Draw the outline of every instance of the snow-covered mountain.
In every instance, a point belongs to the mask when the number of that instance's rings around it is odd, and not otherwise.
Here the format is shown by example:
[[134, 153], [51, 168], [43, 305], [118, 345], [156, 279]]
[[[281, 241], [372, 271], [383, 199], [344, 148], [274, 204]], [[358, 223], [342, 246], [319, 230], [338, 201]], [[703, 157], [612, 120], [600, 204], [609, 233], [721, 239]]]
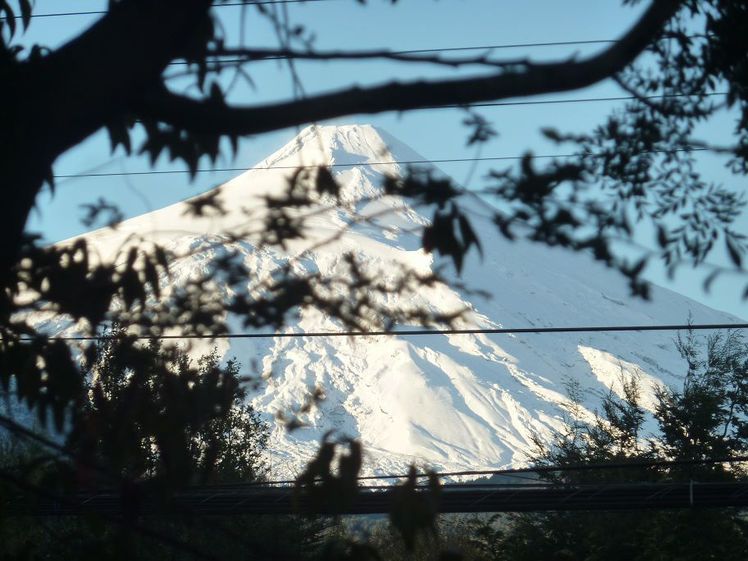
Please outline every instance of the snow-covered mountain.
[[[646, 406], [652, 408], [654, 383], [678, 385], [685, 367], [674, 348], [672, 332], [511, 335], [432, 335], [417, 337], [394, 337], [246, 339], [200, 343], [193, 351], [200, 354], [214, 344], [225, 358], [237, 357], [245, 366], [256, 360], [271, 376], [251, 396], [252, 402], [272, 424], [272, 476], [293, 476], [315, 452], [320, 438], [329, 430], [361, 439], [368, 454], [364, 470], [372, 474], [400, 470], [413, 461], [444, 470], [484, 469], [523, 464], [534, 433], [546, 434], [560, 426], [567, 402], [564, 386], [567, 380], [577, 380], [584, 393], [584, 406], [593, 411], [604, 391], [621, 391], [620, 375], [640, 375]], [[429, 220], [403, 200], [388, 196], [358, 207], [358, 212], [382, 214], [375, 225], [357, 226], [333, 242], [306, 251], [350, 222], [345, 211], [335, 210], [315, 215], [308, 239], [290, 241], [285, 250], [258, 247], [252, 239], [262, 225], [263, 195], [281, 194], [296, 165], [343, 164], [332, 168], [348, 202], [378, 194], [384, 173], [401, 173], [400, 165], [386, 162], [424, 159], [382, 131], [368, 125], [308, 127], [290, 143], [220, 188], [226, 215], [195, 218], [186, 214], [187, 203], [180, 203], [125, 221], [115, 230], [98, 230], [85, 236], [104, 259], [111, 259], [131, 236], [159, 241], [179, 254], [190, 254], [171, 263], [171, 282], [176, 283], [209, 266], [210, 258], [227, 249], [237, 251], [259, 278], [296, 256], [294, 267], [331, 275], [344, 270], [340, 255], [351, 250], [384, 274], [400, 263], [424, 272], [435, 266], [435, 257], [419, 249], [420, 229]], [[486, 253], [482, 260], [472, 251], [461, 276], [470, 287], [490, 291], [492, 299], [471, 297], [445, 285], [404, 297], [398, 305], [423, 305], [446, 312], [468, 304], [472, 309], [467, 326], [496, 327], [683, 323], [691, 313], [695, 322], [727, 322], [735, 319], [667, 290], [655, 287], [651, 303], [631, 298], [625, 279], [586, 256], [520, 241], [510, 242], [499, 236], [488, 221], [476, 216], [473, 221]], [[275, 417], [276, 412], [295, 410], [314, 386], [322, 386], [327, 399], [303, 418], [310, 425], [289, 433]], [[298, 333], [341, 329], [318, 311], [305, 311], [285, 329]], [[242, 242], [226, 239], [225, 233], [247, 232]], [[228, 319], [237, 332], [244, 330], [239, 322]]]

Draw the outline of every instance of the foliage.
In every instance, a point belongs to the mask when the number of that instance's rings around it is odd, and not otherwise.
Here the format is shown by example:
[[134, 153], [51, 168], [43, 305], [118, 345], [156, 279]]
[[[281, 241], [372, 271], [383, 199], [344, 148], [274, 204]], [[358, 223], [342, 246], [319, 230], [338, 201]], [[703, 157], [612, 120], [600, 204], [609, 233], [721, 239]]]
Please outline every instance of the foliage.
[[[344, 454], [338, 452], [340, 441], [331, 440], [328, 433], [316, 456], [297, 479], [295, 492], [298, 508], [308, 504], [316, 512], [324, 512], [338, 517], [357, 500], [359, 489], [359, 475], [362, 458], [362, 446], [357, 440], [343, 439], [342, 443], [348, 446], [348, 452]], [[415, 553], [418, 548], [447, 555], [449, 550], [441, 550], [442, 543], [439, 531], [439, 499], [441, 488], [438, 476], [429, 471], [426, 490], [419, 488], [416, 468], [411, 466], [407, 478], [393, 488], [389, 509], [389, 528], [398, 535], [395, 550]], [[325, 545], [326, 556], [331, 559], [379, 559], [383, 551], [389, 551], [394, 544], [389, 543], [384, 546], [376, 541], [367, 543], [341, 532], [329, 538]], [[337, 458], [337, 470], [333, 466]]]
[[441, 515], [435, 527], [437, 532], [419, 535], [413, 547], [408, 547], [400, 534], [390, 521], [379, 519], [367, 520], [356, 524], [344, 522], [337, 527], [325, 545], [326, 558], [335, 561], [359, 559], [398, 561], [488, 561], [489, 557], [482, 550], [478, 543], [476, 529], [477, 519], [459, 515]]
[[[623, 398], [611, 393], [604, 398], [601, 410], [590, 423], [573, 423], [557, 435], [552, 444], [539, 450], [536, 460], [538, 466], [566, 466], [590, 463], [637, 464], [660, 460], [686, 461], [679, 465], [660, 467], [620, 467], [605, 469], [539, 473], [541, 480], [562, 483], [696, 481], [731, 481], [746, 477], [745, 466], [740, 463], [688, 463], [692, 461], [743, 456], [748, 448], [748, 434], [744, 429], [748, 394], [745, 390], [745, 371], [748, 359], [748, 345], [738, 333], [732, 332], [726, 335], [713, 335], [702, 341], [691, 333], [676, 343], [688, 367], [682, 389], [660, 388], [657, 393], [657, 407], [653, 414], [658, 430], [655, 435], [645, 436], [642, 423], [646, 413], [640, 403], [640, 385], [636, 378], [626, 380]], [[525, 559], [596, 560], [742, 559], [748, 545], [748, 526], [743, 512], [732, 509], [683, 509], [672, 511], [590, 512], [551, 512], [495, 516], [492, 520], [476, 522], [476, 542], [491, 559], [520, 561]]]
[[[287, 260], [267, 280], [234, 258], [231, 245], [248, 241], [247, 231], [224, 232], [214, 243], [222, 247], [211, 271], [171, 288], [169, 264], [178, 257], [157, 244], [134, 237], [111, 262], [103, 262], [83, 240], [45, 248], [25, 225], [45, 185], [54, 192], [52, 165], [61, 155], [103, 129], [109, 133], [112, 149], [181, 161], [194, 176], [200, 165], [236, 151], [239, 137], [340, 116], [473, 103], [575, 90], [611, 78], [634, 99], [595, 129], [581, 135], [545, 130], [550, 141], [570, 146], [578, 156], [541, 163], [528, 151], [516, 169], [492, 170], [483, 189], [498, 205], [488, 208], [498, 229], [510, 240], [519, 236], [588, 253], [628, 277], [634, 295], [649, 296], [643, 274], [649, 262], [663, 262], [672, 274], [683, 264], [711, 267], [705, 287], [725, 272], [745, 276], [746, 238], [734, 225], [744, 208], [743, 197], [700, 176], [697, 157], [700, 152], [725, 155], [734, 178], [743, 179], [748, 169], [748, 7], [734, 0], [652, 0], [620, 40], [592, 57], [541, 63], [497, 59], [484, 55], [460, 60], [385, 52], [325, 52], [316, 48], [313, 31], [291, 22], [286, 11], [273, 4], [248, 1], [241, 11], [269, 21], [278, 33], [279, 49], [258, 49], [228, 43], [216, 11], [226, 0], [110, 0], [106, 14], [73, 40], [53, 51], [40, 44], [20, 48], [16, 38], [33, 23], [34, 5], [28, 0], [0, 0], [0, 161], [5, 189], [0, 225], [0, 384], [36, 413], [41, 424], [62, 432], [72, 423], [69, 444], [81, 463], [74, 470], [83, 481], [98, 481], [81, 466], [103, 462], [127, 479], [155, 478], [172, 484], [260, 476], [258, 459], [238, 456], [237, 426], [260, 426], [249, 410], [234, 409], [236, 365], [219, 366], [215, 355], [194, 367], [170, 348], [143, 349], [125, 336], [109, 343], [110, 349], [51, 338], [37, 319], [42, 313], [70, 323], [70, 332], [95, 338], [118, 324], [129, 336], [158, 337], [172, 329], [202, 336], [225, 333], [228, 312], [249, 328], [280, 328], [289, 315], [313, 306], [349, 330], [388, 329], [404, 323], [449, 324], [463, 312], [437, 314], [427, 309], [402, 310], [389, 305], [390, 297], [444, 281], [440, 276], [401, 269], [395, 279], [381, 279], [353, 254], [344, 257], [344, 270], [336, 279], [299, 271]], [[721, 366], [694, 365], [692, 388], [682, 393], [661, 392], [657, 417], [663, 427], [663, 447], [639, 449], [642, 414], [632, 393], [623, 404], [610, 397], [597, 424], [558, 443], [570, 460], [705, 454], [713, 446], [732, 454], [742, 445], [743, 389], [737, 379], [712, 391]], [[253, 61], [269, 57], [286, 59], [297, 93], [303, 91], [293, 63], [301, 59], [338, 60], [383, 58], [403, 64], [433, 64], [444, 69], [472, 65], [488, 72], [474, 76], [351, 88], [267, 105], [234, 106], [224, 76], [246, 80]], [[389, 180], [384, 190], [433, 208], [433, 222], [423, 229], [423, 249], [448, 257], [460, 272], [467, 251], [483, 249], [460, 202], [464, 188], [420, 170]], [[267, 208], [258, 245], [275, 249], [306, 235], [307, 220], [325, 205], [346, 206], [332, 172], [322, 168], [293, 174], [283, 198], [265, 200]], [[712, 146], [697, 137], [697, 126], [729, 109], [736, 127], [724, 146]], [[486, 120], [468, 108], [468, 144], [483, 144], [496, 133]], [[194, 217], [226, 212], [218, 190], [190, 202]], [[99, 201], [86, 206], [86, 221], [106, 215], [114, 228], [120, 215], [108, 202]], [[638, 247], [635, 232], [645, 226], [656, 232], [656, 249]], [[716, 268], [707, 262], [722, 247], [732, 265]], [[172, 62], [184, 63], [188, 88], [179, 92], [183, 79], [168, 70]], [[686, 427], [687, 402], [705, 416]], [[619, 242], [639, 251], [634, 261], [614, 249]]]
[[[651, 259], [662, 260], [673, 274], [682, 263], [704, 264], [718, 245], [732, 258], [732, 273], [743, 274], [744, 236], [733, 227], [745, 203], [732, 189], [708, 183], [697, 171], [698, 150], [728, 155], [735, 176], [746, 173], [748, 106], [745, 91], [745, 3], [726, 0], [652, 2], [619, 42], [592, 58], [539, 65], [526, 61], [503, 61], [484, 56], [462, 60], [410, 57], [388, 52], [332, 53], [316, 50], [313, 30], [290, 20], [277, 5], [249, 2], [242, 9], [243, 17], [267, 19], [278, 33], [280, 49], [253, 49], [244, 43], [228, 44], [217, 13], [224, 1], [142, 3], [135, 0], [110, 1], [108, 13], [75, 40], [52, 52], [39, 45], [26, 49], [15, 45], [21, 31], [34, 24], [31, 2], [0, 2], [0, 78], [4, 84], [0, 106], [7, 107], [0, 158], [11, 189], [0, 225], [5, 248], [0, 256], [0, 334], [4, 364], [0, 380], [5, 387], [16, 378], [19, 397], [46, 419], [50, 415], [60, 428], [82, 380], [73, 355], [63, 344], [41, 337], [29, 315], [40, 310], [69, 317], [79, 332], [96, 336], [113, 321], [154, 337], [175, 326], [190, 334], [225, 332], [225, 311], [238, 316], [247, 327], [278, 327], [299, 308], [316, 307], [349, 328], [368, 329], [406, 323], [447, 323], [460, 313], [436, 315], [426, 310], [402, 311], [379, 304], [392, 294], [443, 281], [438, 275], [423, 276], [403, 269], [397, 282], [383, 283], [352, 255], [347, 257], [348, 271], [334, 279], [297, 271], [291, 264], [281, 264], [276, 274], [249, 287], [242, 280], [254, 275], [228, 248], [247, 239], [247, 232], [225, 232], [217, 243], [226, 247], [209, 275], [191, 279], [178, 291], [165, 291], [173, 255], [160, 246], [133, 238], [112, 263], [99, 261], [84, 241], [44, 249], [23, 226], [56, 157], [102, 128], [108, 129], [113, 149], [148, 154], [154, 163], [162, 154], [184, 163], [193, 174], [204, 159], [214, 162], [242, 136], [344, 114], [410, 109], [451, 102], [467, 108], [468, 145], [485, 143], [497, 134], [492, 125], [469, 106], [469, 102], [575, 89], [611, 77], [634, 99], [594, 130], [582, 135], [545, 130], [548, 139], [571, 145], [580, 156], [541, 164], [528, 152], [517, 169], [493, 170], [484, 189], [499, 205], [491, 211], [497, 227], [508, 239], [519, 236], [588, 253], [629, 277], [633, 294], [649, 295], [642, 275]], [[472, 64], [491, 70], [487, 78], [462, 77], [445, 93], [449, 81], [396, 83], [378, 88], [357, 88], [266, 107], [234, 107], [223, 74], [234, 74], [230, 83], [245, 79], [254, 59], [282, 56], [295, 80], [294, 60], [387, 58], [401, 64], [428, 63], [446, 69]], [[483, 249], [460, 202], [464, 189], [430, 173], [414, 170], [404, 177], [390, 179], [384, 190], [434, 208], [432, 223], [423, 229], [423, 248], [448, 257], [460, 272], [466, 252]], [[284, 197], [270, 199], [258, 245], [277, 248], [306, 235], [306, 218], [318, 211], [320, 202], [345, 205], [331, 170], [321, 168], [294, 173]], [[737, 118], [733, 145], [709, 146], [696, 137], [697, 125], [727, 109]], [[635, 260], [613, 249], [617, 242], [636, 245], [633, 222], [657, 230], [658, 249], [640, 252]], [[226, 212], [219, 190], [191, 201], [194, 216]], [[120, 216], [110, 203], [99, 201], [86, 206], [87, 221], [106, 214], [114, 225]], [[185, 62], [185, 76], [175, 83], [168, 67], [174, 61]], [[121, 38], [137, 34], [142, 40], [124, 49]], [[726, 269], [716, 267], [705, 280], [708, 286]], [[175, 91], [187, 79], [195, 96]], [[226, 303], [220, 283], [234, 296]], [[135, 128], [145, 139], [136, 147]], [[715, 90], [728, 92], [723, 104]]]
[[[43, 423], [51, 416], [59, 430], [83, 383], [74, 352], [64, 343], [47, 339], [31, 319], [39, 311], [69, 317], [79, 334], [98, 336], [114, 322], [139, 335], [158, 336], [172, 328], [203, 335], [226, 332], [226, 312], [232, 313], [247, 327], [279, 327], [302, 307], [316, 307], [349, 329], [389, 328], [402, 323], [449, 323], [461, 313], [437, 314], [425, 309], [405, 310], [383, 304], [390, 296], [444, 281], [437, 274], [423, 275], [403, 268], [395, 280], [383, 281], [353, 255], [346, 256], [347, 269], [334, 279], [297, 271], [290, 262], [280, 264], [277, 273], [246, 286], [255, 273], [235, 258], [230, 245], [248, 241], [248, 231], [223, 232], [215, 242], [224, 248], [210, 272], [188, 280], [177, 290], [169, 290], [169, 263], [180, 256], [135, 236], [111, 262], [103, 262], [83, 240], [43, 249], [24, 225], [29, 214], [57, 157], [98, 130], [108, 129], [113, 149], [148, 154], [153, 162], [163, 155], [183, 162], [194, 175], [202, 160], [216, 161], [229, 148], [235, 151], [238, 137], [345, 114], [401, 110], [451, 103], [467, 107], [468, 144], [483, 144], [497, 134], [492, 125], [468, 106], [472, 102], [571, 90], [611, 77], [635, 99], [592, 132], [576, 136], [548, 130], [550, 140], [574, 145], [581, 156], [541, 166], [528, 152], [517, 169], [491, 171], [484, 191], [501, 203], [488, 211], [503, 234], [587, 252], [629, 277], [633, 293], [648, 296], [642, 274], [650, 258], [662, 259], [673, 271], [683, 262], [703, 264], [719, 242], [733, 259], [733, 271], [741, 275], [745, 240], [733, 225], [742, 208], [743, 199], [725, 187], [710, 185], [697, 173], [696, 148], [729, 155], [731, 169], [738, 177], [745, 172], [746, 114], [744, 53], [746, 12], [742, 4], [725, 0], [652, 2], [618, 43], [587, 59], [536, 64], [526, 61], [503, 61], [485, 56], [462, 59], [425, 58], [386, 52], [327, 52], [316, 49], [313, 30], [297, 25], [275, 4], [247, 2], [241, 13], [269, 21], [278, 34], [280, 49], [256, 49], [227, 42], [218, 16], [223, 0], [111, 1], [106, 14], [76, 39], [51, 52], [42, 45], [18, 47], [19, 32], [35, 23], [29, 1], [0, 1], [0, 76], [4, 126], [0, 129], [1, 161], [10, 189], [0, 226], [4, 247], [0, 255], [0, 352], [3, 362], [0, 381], [7, 388], [13, 379], [20, 399], [36, 410]], [[269, 106], [238, 107], [229, 102], [224, 73], [234, 74], [231, 83], [245, 78], [254, 59], [281, 56], [299, 86], [293, 61], [385, 58], [401, 64], [427, 63], [447, 68], [472, 64], [490, 71], [487, 76], [421, 83], [395, 83], [375, 88], [355, 88]], [[404, 177], [390, 179], [384, 190], [433, 208], [433, 221], [423, 229], [423, 248], [448, 257], [460, 272], [466, 252], [483, 249], [459, 200], [465, 190], [428, 172], [413, 170]], [[332, 172], [324, 167], [296, 171], [283, 197], [269, 197], [258, 246], [276, 248], [306, 236], [307, 219], [326, 205], [346, 206]], [[714, 90], [728, 91], [726, 105], [739, 114], [733, 146], [707, 146], [694, 137], [697, 124], [718, 114], [725, 104], [715, 103]], [[616, 240], [634, 243], [633, 220], [646, 221], [658, 232], [659, 247], [633, 262], [612, 250]], [[190, 201], [194, 217], [226, 212], [219, 189]], [[120, 214], [104, 200], [86, 206], [86, 221], [105, 215], [114, 226]], [[168, 65], [176, 60], [187, 64], [180, 82], [174, 80]], [[189, 96], [176, 89], [185, 80], [191, 85]], [[134, 29], [141, 40], [128, 43]], [[711, 284], [721, 268], [705, 279]], [[136, 128], [143, 144], [135, 145]]]
[[200, 358], [195, 366], [186, 352], [178, 347], [165, 347], [154, 339], [141, 346], [121, 331], [117, 331], [96, 346], [96, 354], [87, 369], [84, 405], [74, 414], [67, 440], [82, 470], [87, 465], [103, 465], [128, 481], [161, 479], [173, 486], [239, 481], [255, 481], [264, 477], [267, 469], [262, 456], [267, 446], [269, 430], [256, 411], [246, 402], [237, 361], [232, 360], [222, 366], [215, 351]]
[[80, 408], [71, 419], [64, 454], [57, 454], [14, 438], [0, 440], [0, 469], [4, 475], [1, 490], [3, 515], [0, 519], [0, 557], [23, 559], [75, 558], [84, 559], [163, 559], [175, 554], [170, 544], [143, 536], [129, 524], [144, 524], [150, 530], [185, 542], [195, 551], [208, 553], [222, 560], [243, 559], [250, 553], [258, 558], [314, 559], [328, 526], [324, 519], [292, 516], [198, 516], [186, 511], [134, 519], [124, 525], [104, 516], [77, 516], [42, 519], [29, 515], [38, 496], [7, 482], [8, 473], [29, 485], [39, 485], [45, 492], [65, 497], [71, 491], [121, 489], [123, 502], [134, 494], [158, 498], [169, 490], [197, 484], [245, 484], [263, 480], [267, 471], [264, 455], [267, 446], [268, 426], [246, 402], [239, 375], [239, 365], [234, 361], [221, 365], [215, 352], [203, 356], [194, 367], [184, 350], [165, 347], [153, 341], [139, 345], [118, 331], [98, 345], [94, 361], [89, 364]]

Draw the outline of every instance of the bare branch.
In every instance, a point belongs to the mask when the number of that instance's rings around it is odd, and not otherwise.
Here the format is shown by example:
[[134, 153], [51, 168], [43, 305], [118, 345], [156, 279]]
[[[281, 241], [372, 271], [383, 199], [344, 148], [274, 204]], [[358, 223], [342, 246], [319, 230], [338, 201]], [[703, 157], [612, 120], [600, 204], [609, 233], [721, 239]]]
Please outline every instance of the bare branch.
[[451, 104], [467, 104], [475, 102], [572, 90], [588, 86], [615, 75], [631, 62], [661, 33], [666, 23], [683, 4], [675, 0], [654, 0], [636, 24], [617, 42], [599, 54], [580, 61], [569, 60], [525, 66], [522, 71], [505, 71], [496, 75], [438, 81], [396, 82], [368, 88], [357, 87], [289, 102], [259, 106], [230, 107], [216, 101], [192, 99], [169, 92], [165, 87], [145, 94], [137, 108], [143, 116], [171, 124], [189, 131], [216, 134], [254, 134], [319, 120], [358, 113], [372, 114], [387, 111], [400, 111]]
[[225, 48], [218, 50], [213, 50], [209, 53], [209, 57], [216, 57], [215, 64], [256, 62], [262, 60], [283, 60], [287, 59], [320, 61], [347, 60], [369, 60], [382, 59], [400, 62], [432, 64], [455, 67], [475, 65], [504, 68], [513, 68], [530, 65], [526, 58], [511, 60], [494, 60], [489, 57], [487, 52], [478, 56], [464, 57], [446, 57], [439, 55], [412, 54], [408, 52], [401, 52], [385, 50], [351, 51], [302, 51], [291, 49], [232, 48]]

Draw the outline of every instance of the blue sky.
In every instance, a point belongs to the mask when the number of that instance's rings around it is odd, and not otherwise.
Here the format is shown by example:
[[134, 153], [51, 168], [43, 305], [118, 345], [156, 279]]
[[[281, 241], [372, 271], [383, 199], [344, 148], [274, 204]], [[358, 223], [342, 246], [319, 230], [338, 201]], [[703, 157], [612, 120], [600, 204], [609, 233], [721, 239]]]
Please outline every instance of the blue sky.
[[[404, 0], [392, 6], [389, 0], [369, 0], [365, 8], [353, 0], [332, 0], [286, 6], [291, 19], [315, 31], [318, 48], [341, 49], [387, 48], [397, 50], [607, 39], [620, 37], [645, 6], [622, 7], [617, 0], [525, 0], [517, 3], [498, 0]], [[230, 179], [235, 173], [202, 174], [191, 183], [186, 174], [147, 175], [122, 177], [59, 179], [56, 194], [43, 195], [29, 225], [52, 242], [86, 231], [80, 221], [82, 204], [103, 197], [118, 204], [126, 216], [132, 216], [176, 202]], [[500, 136], [484, 147], [482, 156], [516, 156], [531, 148], [537, 154], [558, 153], [564, 150], [548, 144], [539, 134], [540, 127], [552, 126], [567, 131], [583, 131], [602, 121], [615, 106], [615, 101], [571, 104], [496, 107], [481, 109], [481, 114], [493, 122]], [[475, 151], [465, 146], [464, 114], [454, 108], [338, 119], [335, 123], [367, 122], [383, 128], [429, 159], [474, 157]], [[403, 66], [387, 62], [359, 63], [303, 63], [297, 68], [308, 94], [338, 88], [352, 83], [373, 84], [392, 79], [458, 75], [444, 68]], [[73, 174], [94, 170], [102, 172], [147, 171], [150, 167], [147, 159], [110, 153], [107, 135], [101, 132], [59, 159], [55, 167], [55, 174]], [[712, 295], [702, 292], [699, 272], [681, 271], [673, 284], [654, 266], [648, 273], [653, 281], [720, 309], [748, 318], [748, 305], [740, 299], [741, 285], [727, 280], [715, 285]], [[253, 103], [287, 98], [292, 94], [290, 76], [281, 62], [268, 60], [250, 68], [256, 88], [241, 84], [232, 91], [232, 99], [239, 103]], [[96, 19], [96, 15], [36, 19], [22, 42], [38, 42], [54, 47], [69, 39]], [[292, 138], [297, 130], [285, 130], [242, 140], [237, 159], [218, 163], [219, 167], [248, 168]], [[494, 51], [494, 55], [541, 60], [594, 52], [605, 45], [506, 48]], [[105, 0], [36, 0], [36, 13], [105, 9]], [[256, 46], [278, 46], [269, 25], [250, 10], [246, 36], [247, 43]], [[623, 95], [613, 83], [603, 83], [591, 88], [562, 95], [546, 95], [537, 99], [566, 99]], [[702, 136], [725, 144], [729, 139], [732, 120], [726, 115], [704, 128]], [[703, 171], [716, 181], [730, 185], [735, 182], [717, 157], [702, 159]], [[238, 38], [240, 8], [224, 8], [219, 11], [229, 40]], [[459, 181], [467, 176], [469, 164], [446, 164], [439, 166]], [[478, 168], [471, 186], [481, 187], [481, 178], [491, 167], [482, 163]], [[160, 160], [155, 169], [179, 171], [184, 167]], [[743, 217], [740, 230], [747, 231], [748, 221]], [[726, 257], [716, 254], [712, 261], [722, 262]]]

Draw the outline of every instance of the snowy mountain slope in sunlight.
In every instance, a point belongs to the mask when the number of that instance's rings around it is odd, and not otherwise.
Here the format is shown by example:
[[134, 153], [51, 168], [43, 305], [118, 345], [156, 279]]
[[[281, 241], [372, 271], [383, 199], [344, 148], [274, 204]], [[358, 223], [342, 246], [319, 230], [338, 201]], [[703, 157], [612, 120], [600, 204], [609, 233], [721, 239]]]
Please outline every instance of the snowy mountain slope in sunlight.
[[[314, 453], [322, 436], [330, 430], [361, 439], [368, 454], [364, 469], [369, 473], [397, 472], [413, 461], [443, 470], [483, 469], [523, 464], [535, 433], [546, 434], [561, 425], [567, 403], [564, 386], [569, 379], [578, 381], [587, 410], [592, 411], [608, 388], [621, 392], [620, 375], [640, 375], [646, 407], [653, 408], [653, 388], [658, 382], [677, 386], [685, 370], [669, 332], [579, 333], [575, 334], [379, 336], [219, 340], [215, 344], [224, 358], [237, 357], [245, 366], [256, 360], [271, 376], [250, 397], [272, 425], [272, 477], [293, 476]], [[112, 259], [117, 250], [136, 239], [155, 240], [186, 256], [171, 263], [171, 284], [210, 267], [210, 258], [234, 249], [260, 279], [296, 255], [295, 267], [328, 275], [344, 272], [341, 254], [353, 251], [384, 276], [399, 263], [425, 273], [436, 266], [435, 257], [419, 249], [420, 231], [428, 217], [399, 198], [385, 197], [363, 205], [355, 202], [379, 194], [383, 175], [402, 173], [401, 166], [392, 162], [424, 159], [384, 132], [367, 125], [308, 127], [298, 137], [259, 164], [221, 187], [226, 215], [197, 218], [186, 215], [187, 201], [125, 221], [115, 230], [98, 230], [85, 236], [103, 259]], [[690, 313], [694, 322], [728, 322], [735, 319], [665, 289], [655, 287], [651, 303], [632, 299], [624, 278], [586, 256], [520, 241], [511, 243], [500, 236], [475, 203], [474, 226], [486, 251], [482, 260], [473, 252], [468, 256], [461, 279], [470, 287], [489, 291], [491, 299], [477, 298], [443, 285], [402, 298], [398, 306], [422, 306], [446, 312], [467, 306], [472, 310], [464, 326], [495, 327], [685, 323]], [[265, 195], [280, 194], [297, 165], [333, 164], [344, 198], [364, 214], [378, 215], [375, 225], [357, 225], [333, 241], [305, 252], [351, 223], [346, 211], [334, 208], [313, 217], [308, 239], [290, 241], [284, 250], [257, 247]], [[309, 425], [289, 433], [275, 417], [276, 412], [296, 410], [313, 387], [322, 386], [327, 399], [302, 419]], [[318, 311], [310, 310], [291, 320], [285, 330], [299, 333], [341, 329]], [[202, 342], [192, 348], [194, 353], [206, 352], [214, 343]], [[238, 318], [227, 318], [233, 331], [245, 331]], [[241, 243], [224, 234], [243, 234]]]

